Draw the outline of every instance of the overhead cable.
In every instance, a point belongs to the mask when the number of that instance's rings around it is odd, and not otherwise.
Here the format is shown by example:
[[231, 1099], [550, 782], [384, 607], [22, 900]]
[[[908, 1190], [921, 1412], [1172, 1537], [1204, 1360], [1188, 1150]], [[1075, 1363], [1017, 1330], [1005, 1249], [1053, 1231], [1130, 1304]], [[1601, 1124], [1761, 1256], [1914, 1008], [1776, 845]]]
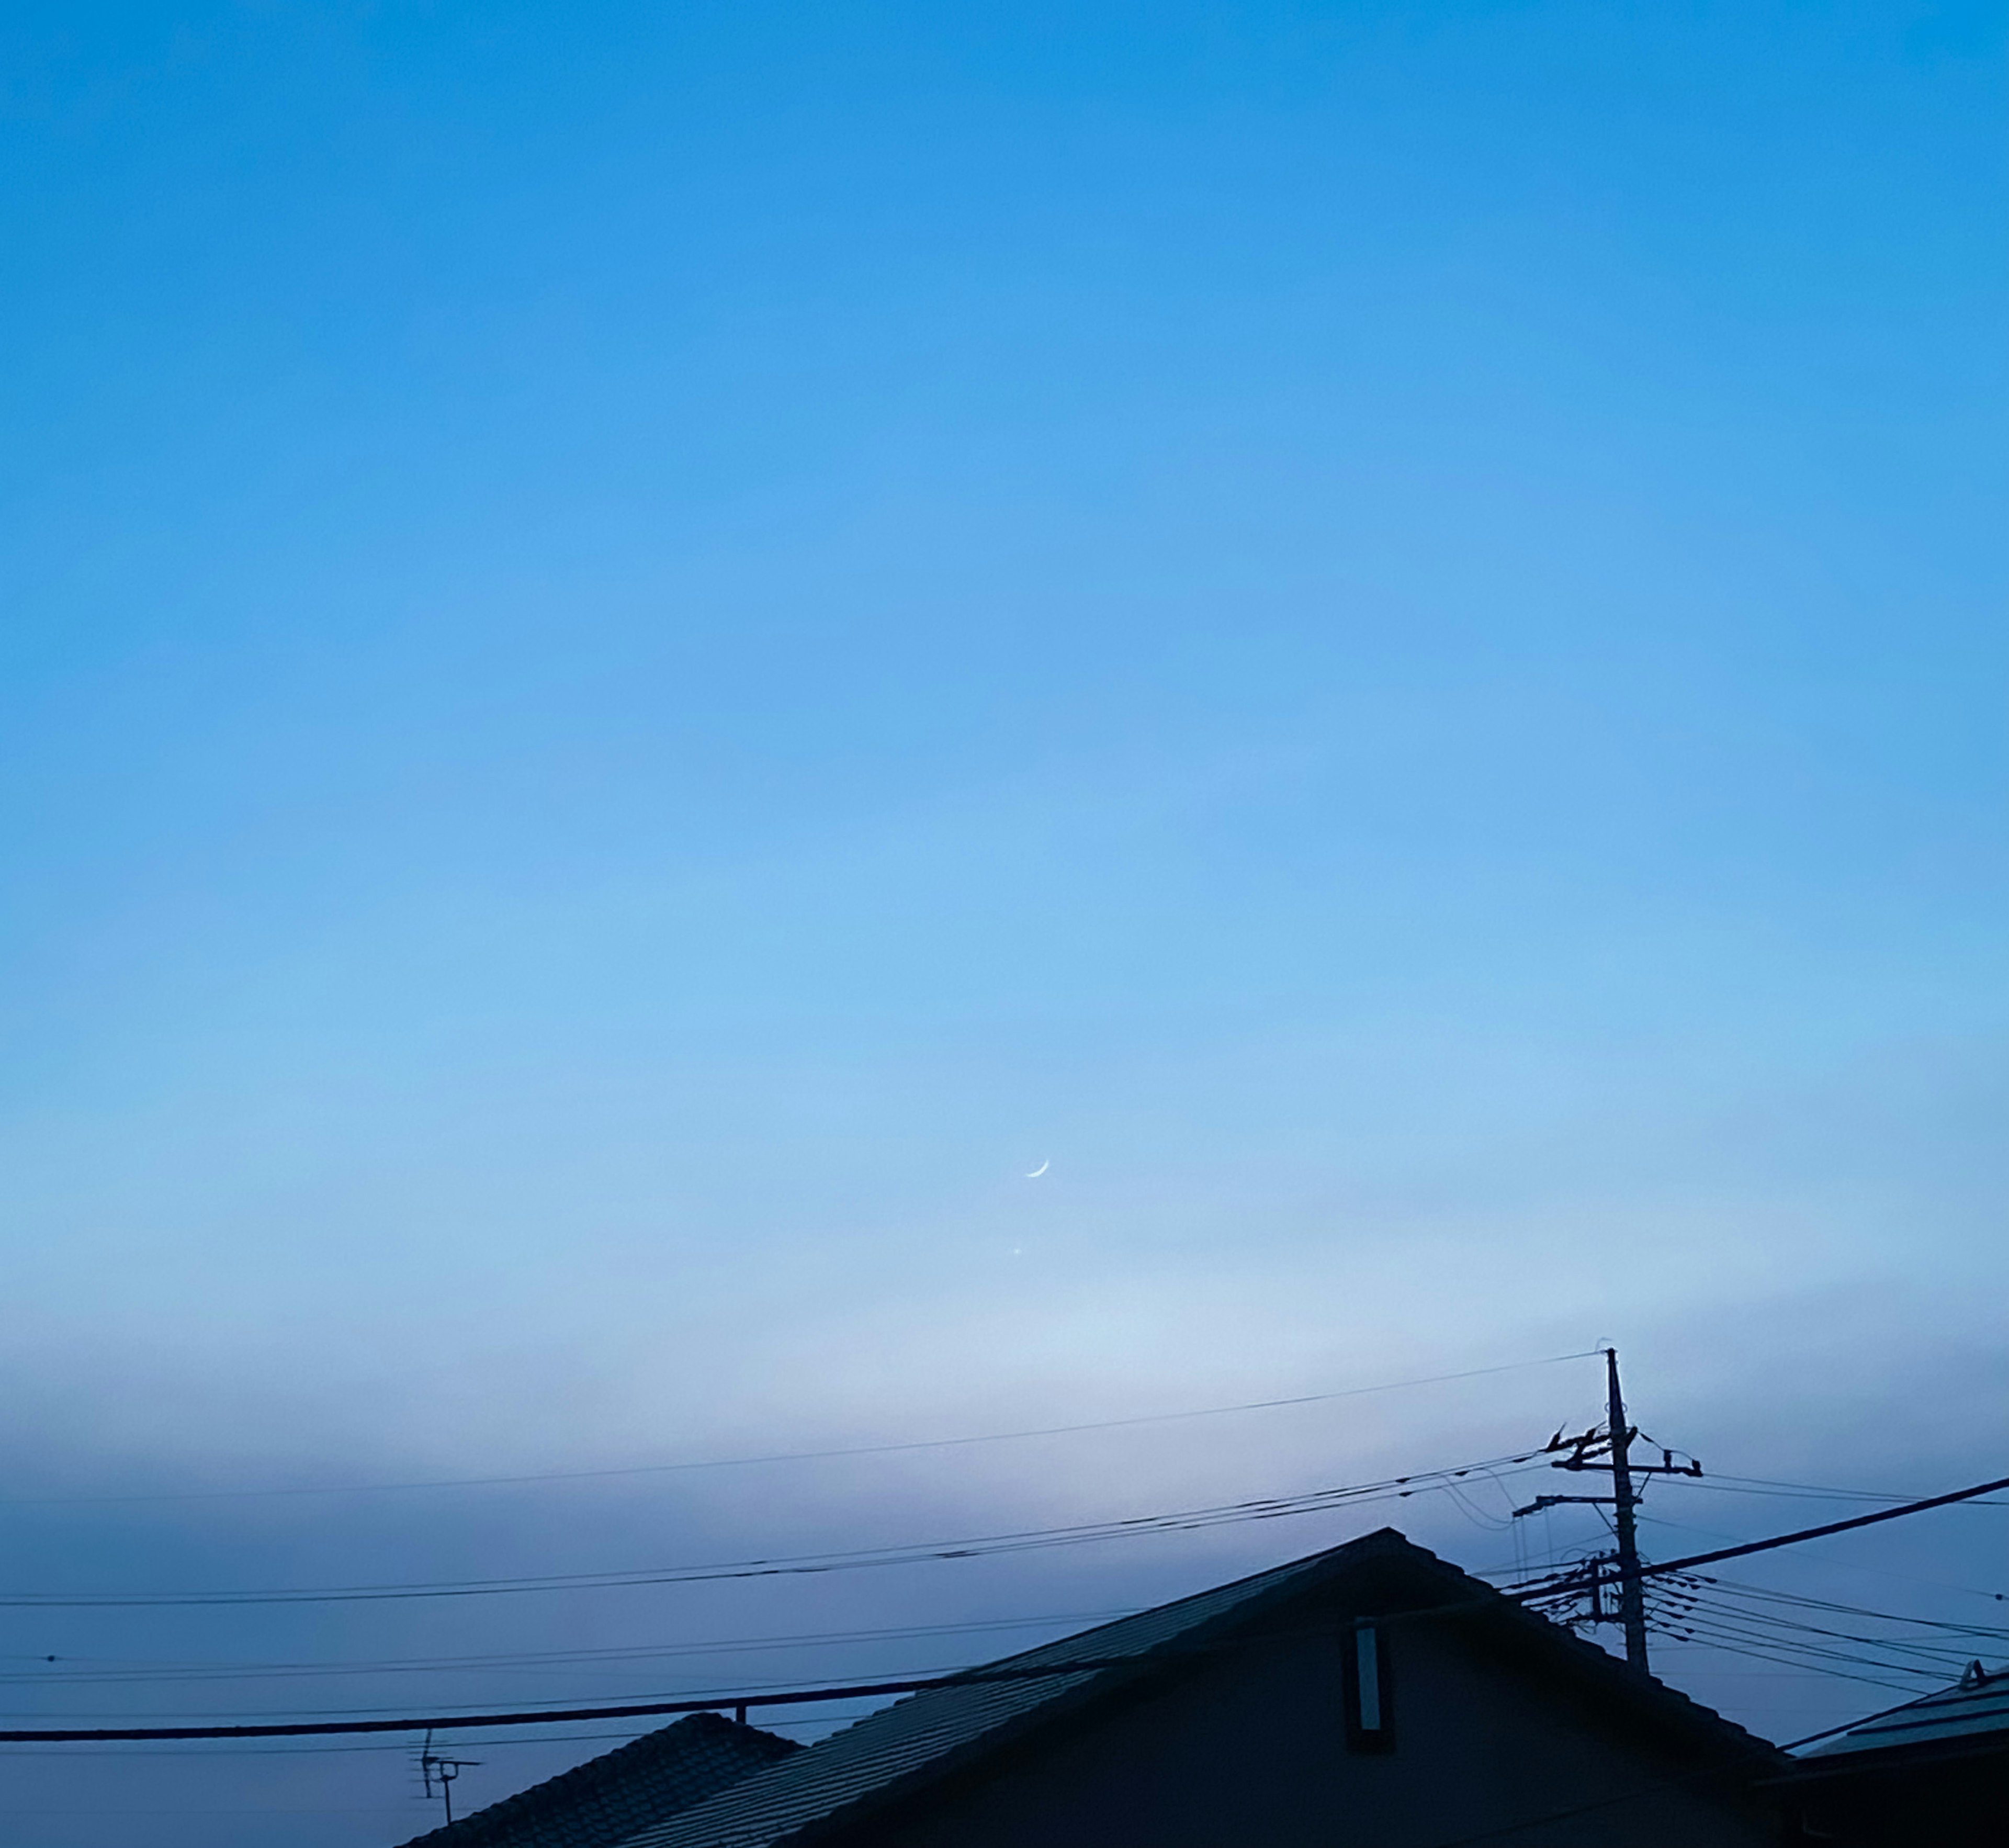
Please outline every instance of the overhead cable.
[[1594, 1350], [1408, 1379], [1226, 1405], [1019, 1430], [730, 1457], [689, 1460], [583, 1470], [348, 1484], [232, 1488], [0, 1498], [0, 1506], [76, 1505], [390, 1493], [577, 1481], [847, 1459], [1058, 1437], [1293, 1407], [1476, 1378], [1591, 1357], [1601, 1350]]
[[1224, 1525], [1301, 1516], [1415, 1495], [1474, 1474], [1533, 1464], [1543, 1453], [1531, 1451], [1444, 1469], [1416, 1472], [1375, 1482], [1116, 1520], [901, 1546], [595, 1573], [560, 1574], [403, 1584], [275, 1588], [259, 1591], [154, 1594], [0, 1593], [0, 1609], [121, 1609], [362, 1602], [544, 1593], [799, 1576], [1045, 1549], [1153, 1533], [1187, 1531]]
[[[1038, 1679], [1058, 1679], [1111, 1669], [1135, 1669], [1150, 1658], [1134, 1655], [1111, 1658], [1077, 1658], [1037, 1664], [1005, 1664], [948, 1675], [827, 1687], [723, 1694], [704, 1698], [472, 1715], [250, 1723], [226, 1726], [12, 1729], [0, 1730], [0, 1744], [220, 1740], [340, 1736], [452, 1729], [479, 1729], [661, 1716], [690, 1712], [888, 1697], [940, 1688]], [[1640, 1577], [1655, 1580], [1727, 1558], [1749, 1555], [2009, 1490], [2009, 1477], [1896, 1507], [1640, 1569]], [[1554, 1594], [1561, 1587], [1553, 1579], [1539, 1585], [1387, 1615], [1384, 1621], [1407, 1623], [1483, 1612], [1502, 1602], [1525, 1605]], [[1574, 1584], [1603, 1576], [1594, 1570], [1570, 1576]]]

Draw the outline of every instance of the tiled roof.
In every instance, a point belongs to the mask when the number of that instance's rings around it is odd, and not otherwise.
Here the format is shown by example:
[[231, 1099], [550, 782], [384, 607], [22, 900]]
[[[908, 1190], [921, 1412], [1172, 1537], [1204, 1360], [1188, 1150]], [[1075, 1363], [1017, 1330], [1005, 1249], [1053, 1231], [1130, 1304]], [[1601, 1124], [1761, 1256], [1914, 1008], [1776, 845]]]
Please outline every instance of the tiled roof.
[[403, 1848], [611, 1848], [639, 1829], [703, 1800], [802, 1749], [796, 1743], [710, 1711], [688, 1716], [519, 1793], [416, 1838]]
[[1398, 1570], [1427, 1604], [1474, 1602], [1475, 1612], [1504, 1620], [1575, 1672], [1592, 1676], [1617, 1700], [1656, 1709], [1660, 1721], [1715, 1751], [1761, 1759], [1777, 1757], [1773, 1748], [1660, 1683], [1634, 1676], [1608, 1655], [1512, 1602], [1388, 1529], [1346, 1545], [990, 1665], [1010, 1678], [927, 1690], [880, 1710], [756, 1777], [634, 1837], [621, 1848], [771, 1848], [969, 1761], [1033, 1725], [1150, 1665], [1151, 1658], [1206, 1647], [1284, 1602], [1345, 1576], [1378, 1566]]
[[1799, 1755], [1804, 1760], [1830, 1760], [1856, 1754], [1912, 1745], [1965, 1740], [1980, 1740], [1990, 1733], [2003, 1736], [1999, 1743], [2009, 1746], [2009, 1669], [1989, 1672], [1977, 1662], [1971, 1663], [1958, 1683], [1904, 1705], [1866, 1719], [1836, 1736], [1810, 1747]]

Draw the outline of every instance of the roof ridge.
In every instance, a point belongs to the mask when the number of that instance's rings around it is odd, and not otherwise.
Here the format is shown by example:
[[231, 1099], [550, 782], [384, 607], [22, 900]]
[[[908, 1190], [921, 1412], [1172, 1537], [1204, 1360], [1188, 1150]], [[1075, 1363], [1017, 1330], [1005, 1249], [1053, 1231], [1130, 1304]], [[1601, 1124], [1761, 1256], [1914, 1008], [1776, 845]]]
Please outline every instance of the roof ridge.
[[[985, 1664], [976, 1672], [1046, 1665], [1040, 1658], [1143, 1623], [1145, 1619], [1167, 1618], [1189, 1606], [1233, 1598], [1232, 1608], [1238, 1609], [1249, 1598], [1282, 1588], [1302, 1577], [1313, 1576], [1320, 1567], [1336, 1562], [1341, 1555], [1360, 1555], [1369, 1542], [1380, 1542], [1387, 1535], [1409, 1545], [1394, 1529], [1384, 1528], [1315, 1553], [1119, 1617]], [[1054, 1663], [1057, 1671], [1066, 1666], [1064, 1657]]]

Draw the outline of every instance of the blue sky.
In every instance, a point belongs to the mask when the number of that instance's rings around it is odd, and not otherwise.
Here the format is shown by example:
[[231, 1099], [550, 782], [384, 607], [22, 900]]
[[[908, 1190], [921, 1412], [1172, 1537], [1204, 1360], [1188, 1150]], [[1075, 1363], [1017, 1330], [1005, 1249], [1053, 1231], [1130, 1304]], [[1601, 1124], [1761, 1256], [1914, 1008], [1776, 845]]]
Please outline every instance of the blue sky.
[[[0, 34], [0, 1168], [9, 1466], [27, 1493], [89, 1495], [563, 1469], [1036, 1424], [1309, 1391], [1621, 1343], [1652, 1399], [1749, 1474], [1937, 1488], [2000, 1442], [2004, 1037], [2004, 15], [1999, 5], [307, 5], [16, 6]], [[1553, 1424], [1540, 1382], [1277, 1437], [938, 1464], [602, 1511], [636, 1557], [766, 1543], [778, 1527], [870, 1539], [1308, 1482], [1416, 1456], [1493, 1455]], [[73, 1509], [13, 1542], [9, 1575], [229, 1584], [571, 1557], [577, 1512], [390, 1513], [337, 1502], [287, 1523], [229, 1501]], [[175, 1843], [265, 1839], [229, 1775], [168, 1800], [139, 1768], [127, 1796]], [[129, 1839], [54, 1782], [38, 1843]], [[1273, 1554], [1153, 1565], [1096, 1596], [1153, 1595]], [[1086, 1609], [1036, 1573], [941, 1611]], [[294, 1818], [303, 1843], [399, 1839], [390, 1814]], [[362, 1644], [184, 1633], [184, 1653]], [[271, 1801], [328, 1807], [308, 1772]]]

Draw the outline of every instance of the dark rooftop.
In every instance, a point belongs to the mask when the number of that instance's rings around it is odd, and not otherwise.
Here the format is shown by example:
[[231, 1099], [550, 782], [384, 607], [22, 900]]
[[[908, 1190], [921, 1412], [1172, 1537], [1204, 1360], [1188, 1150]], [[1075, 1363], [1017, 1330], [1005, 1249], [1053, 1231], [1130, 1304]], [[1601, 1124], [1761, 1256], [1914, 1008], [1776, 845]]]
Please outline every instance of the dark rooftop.
[[1999, 1743], [2009, 1747], [2009, 1669], [1990, 1672], [1972, 1662], [1957, 1683], [1896, 1708], [1868, 1717], [1835, 1736], [1809, 1747], [1799, 1755], [1803, 1760], [1824, 1760], [1907, 1746], [1965, 1740], [1980, 1743], [1991, 1734], [2000, 1736]]
[[1635, 1675], [1608, 1655], [1387, 1529], [1345, 1545], [991, 1664], [1004, 1678], [934, 1689], [897, 1701], [756, 1776], [636, 1836], [621, 1848], [767, 1848], [928, 1782], [1132, 1675], [1239, 1633], [1299, 1596], [1369, 1573], [1398, 1573], [1419, 1605], [1471, 1605], [1474, 1617], [1507, 1625], [1564, 1672], [1588, 1680], [1608, 1699], [1651, 1712], [1661, 1726], [1688, 1734], [1703, 1750], [1744, 1761], [1777, 1758], [1777, 1750], [1661, 1683]]
[[692, 1715], [406, 1843], [403, 1848], [612, 1848], [637, 1831], [700, 1802], [802, 1749], [796, 1743], [708, 1711]]

